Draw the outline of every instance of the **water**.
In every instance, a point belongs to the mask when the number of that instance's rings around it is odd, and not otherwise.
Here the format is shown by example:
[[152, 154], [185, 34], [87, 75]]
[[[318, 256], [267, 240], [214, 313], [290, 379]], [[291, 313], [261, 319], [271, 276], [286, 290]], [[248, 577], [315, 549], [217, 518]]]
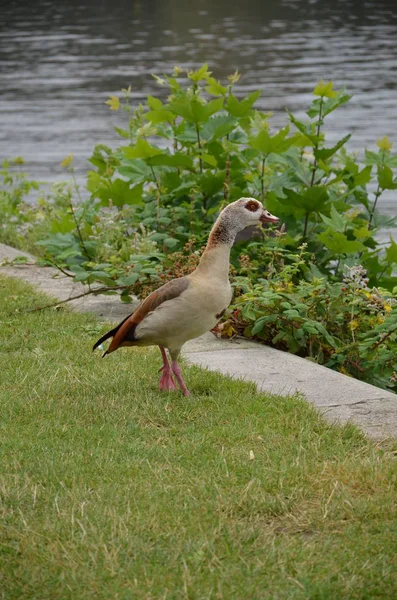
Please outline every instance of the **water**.
[[[78, 172], [82, 175], [89, 166], [88, 159], [95, 143], [102, 142], [114, 146], [117, 142], [112, 125], [122, 125], [120, 113], [111, 113], [104, 103], [110, 94], [117, 94], [122, 87], [132, 86], [134, 103], [144, 100], [148, 93], [163, 93], [149, 74], [170, 72], [174, 66], [195, 67], [207, 61], [217, 78], [222, 78], [238, 69], [243, 75], [237, 88], [239, 94], [261, 88], [260, 109], [274, 112], [273, 124], [276, 128], [287, 122], [285, 107], [301, 116], [312, 98], [311, 92], [318, 79], [332, 79], [337, 87], [344, 85], [354, 96], [350, 103], [329, 117], [330, 143], [350, 132], [353, 136], [349, 147], [362, 155], [364, 147], [375, 149], [376, 139], [387, 134], [397, 150], [396, 108], [397, 88], [397, 14], [395, 0], [267, 0], [189, 0], [158, 0], [36, 1], [24, 0], [3, 2], [0, 32], [1, 116], [0, 157], [24, 156], [33, 177], [48, 181], [64, 178], [64, 172], [59, 164], [66, 154], [73, 152]], [[397, 195], [394, 191], [381, 197], [380, 208], [384, 214], [396, 215]]]

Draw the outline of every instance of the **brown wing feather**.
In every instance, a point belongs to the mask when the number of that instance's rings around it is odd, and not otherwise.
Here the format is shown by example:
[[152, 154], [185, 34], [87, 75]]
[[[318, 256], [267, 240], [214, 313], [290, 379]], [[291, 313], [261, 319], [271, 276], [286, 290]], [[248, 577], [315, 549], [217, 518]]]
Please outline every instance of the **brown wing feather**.
[[169, 282], [150, 294], [137, 308], [132, 314], [123, 321], [117, 327], [106, 334], [95, 344], [94, 348], [101, 343], [101, 341], [113, 336], [113, 339], [108, 350], [105, 354], [110, 353], [116, 350], [121, 346], [126, 345], [132, 345], [136, 339], [134, 335], [136, 328], [150, 312], [152, 312], [164, 302], [170, 300], [179, 296], [182, 292], [186, 290], [189, 284], [189, 280], [185, 277], [182, 277]]

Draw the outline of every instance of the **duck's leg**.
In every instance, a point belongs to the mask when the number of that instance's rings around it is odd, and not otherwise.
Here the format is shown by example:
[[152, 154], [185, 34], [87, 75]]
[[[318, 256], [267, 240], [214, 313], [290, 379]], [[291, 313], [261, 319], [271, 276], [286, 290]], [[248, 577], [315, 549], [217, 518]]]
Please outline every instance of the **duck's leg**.
[[180, 351], [180, 349], [176, 351], [170, 351], [170, 354], [172, 359], [172, 363], [171, 367], [174, 374], [181, 388], [183, 393], [186, 397], [190, 395], [190, 393], [184, 381], [182, 376], [182, 372], [180, 366], [177, 361]]
[[171, 367], [169, 363], [167, 355], [164, 347], [159, 346], [162, 356], [164, 365], [158, 371], [163, 373], [160, 378], [159, 387], [160, 390], [168, 391], [172, 391], [177, 390], [173, 379]]

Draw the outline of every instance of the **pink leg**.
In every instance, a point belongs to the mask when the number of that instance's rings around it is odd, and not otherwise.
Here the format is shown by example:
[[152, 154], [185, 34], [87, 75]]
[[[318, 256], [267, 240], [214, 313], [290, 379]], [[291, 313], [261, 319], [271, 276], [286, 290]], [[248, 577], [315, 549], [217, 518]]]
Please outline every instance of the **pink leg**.
[[189, 396], [190, 394], [189, 390], [188, 390], [184, 381], [182, 377], [181, 369], [177, 361], [173, 359], [172, 364], [172, 370], [185, 396]]
[[177, 390], [173, 379], [172, 372], [167, 356], [165, 349], [163, 347], [159, 347], [162, 354], [163, 360], [163, 366], [158, 370], [162, 373], [159, 384], [159, 389], [166, 391], [172, 391]]

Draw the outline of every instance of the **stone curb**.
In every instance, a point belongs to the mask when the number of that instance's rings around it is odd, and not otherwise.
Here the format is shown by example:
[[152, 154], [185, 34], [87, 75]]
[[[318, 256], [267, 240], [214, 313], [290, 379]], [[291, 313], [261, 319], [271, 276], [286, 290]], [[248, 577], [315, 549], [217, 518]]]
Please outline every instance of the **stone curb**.
[[[217, 339], [210, 332], [184, 345], [183, 353], [188, 362], [240, 379], [255, 382], [259, 389], [279, 395], [293, 394], [298, 391], [311, 403], [319, 409], [330, 422], [352, 422], [358, 426], [369, 436], [376, 439], [385, 439], [397, 436], [397, 395], [344, 375], [305, 359], [244, 339], [230, 341]], [[61, 300], [75, 296], [86, 289], [82, 284], [75, 283], [66, 277], [60, 277], [57, 270], [46, 267], [42, 268], [34, 265], [35, 260], [33, 256], [0, 243], [0, 264], [5, 259], [12, 260], [18, 256], [25, 256], [32, 265], [28, 266], [7, 265], [1, 268], [0, 273], [22, 279], [38, 287], [49, 296]], [[123, 304], [117, 296], [92, 295], [68, 303], [74, 310], [93, 313], [103, 320], [121, 320], [134, 309], [134, 304]]]

